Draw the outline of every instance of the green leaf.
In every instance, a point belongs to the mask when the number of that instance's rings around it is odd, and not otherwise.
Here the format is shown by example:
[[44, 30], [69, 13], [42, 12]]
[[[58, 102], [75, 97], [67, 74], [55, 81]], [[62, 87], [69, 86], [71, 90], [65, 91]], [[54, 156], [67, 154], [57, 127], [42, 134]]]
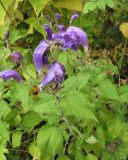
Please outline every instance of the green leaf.
[[8, 105], [8, 104], [3, 101], [0, 101], [0, 119], [7, 117], [6, 116], [11, 110]]
[[37, 16], [38, 18], [38, 16], [41, 11], [45, 6], [47, 3], [51, 1], [52, 0], [37, 0], [39, 1], [35, 0], [29, 0], [32, 5]]
[[49, 160], [49, 159], [53, 159], [57, 151], [60, 151], [63, 145], [63, 140], [60, 129], [56, 127], [50, 127], [46, 126], [48, 127], [42, 127], [39, 131], [37, 137], [37, 144], [39, 147], [41, 151], [41, 155], [42, 159]]
[[34, 141], [30, 143], [28, 148], [29, 152], [33, 158], [33, 159], [38, 160], [40, 159], [41, 154], [39, 149], [36, 145], [35, 141]]
[[92, 134], [91, 137], [90, 137], [85, 141], [89, 144], [93, 144], [97, 143], [97, 140], [96, 139]]
[[40, 96], [40, 100], [39, 100], [35, 103], [32, 105], [32, 109], [39, 114], [48, 114], [54, 112], [56, 108], [56, 103], [55, 105], [56, 100], [55, 102], [55, 96], [51, 95], [52, 94], [42, 93]]
[[31, 129], [32, 128], [41, 122], [42, 119], [41, 118], [37, 113], [31, 111], [29, 112], [28, 112], [22, 116], [21, 124], [23, 128], [28, 128], [26, 129], [30, 128]]
[[29, 94], [29, 86], [25, 84], [24, 85], [20, 83], [16, 83], [13, 87], [10, 94], [10, 97], [13, 103], [16, 103], [18, 101], [19, 102], [20, 101], [23, 108], [23, 112], [27, 112], [29, 109], [29, 105], [32, 99], [31, 98]]
[[67, 94], [65, 96], [62, 100], [60, 104], [60, 106], [64, 108], [64, 110], [65, 114], [71, 116], [75, 116], [77, 120], [84, 119], [84, 120], [88, 120], [93, 119], [91, 120], [97, 121], [97, 120], [91, 108], [92, 108], [90, 104], [87, 99], [86, 99], [84, 94], [80, 92], [74, 91], [72, 91]]
[[99, 89], [101, 97], [104, 97], [112, 99], [116, 99], [117, 101], [118, 97], [117, 90], [116, 89], [110, 80], [105, 80], [101, 82], [100, 81]]
[[82, 0], [69, 0], [71, 1], [67, 0], [62, 0], [54, 4], [57, 8], [65, 8], [71, 10], [82, 11]]
[[7, 123], [3, 122], [0, 121], [0, 142], [1, 146], [3, 143], [5, 145], [8, 140], [9, 142], [9, 127]]
[[114, 117], [116, 118], [111, 119], [111, 121], [107, 124], [109, 133], [111, 138], [114, 139], [118, 137], [121, 133], [122, 129], [123, 129], [124, 125], [118, 116]]
[[39, 22], [39, 20], [37, 18], [33, 17], [30, 18], [25, 21], [25, 22], [30, 25], [34, 28], [45, 37], [46, 35], [45, 31], [44, 30], [44, 29]]
[[19, 2], [22, 2], [24, 0], [16, 0], [15, 3], [14, 8], [14, 12], [16, 10], [19, 4]]
[[[6, 13], [4, 9], [5, 8], [7, 10], [8, 7], [12, 1], [10, 0], [1, 0], [1, 4], [2, 2], [3, 6], [0, 4], [0, 25], [3, 25], [4, 24], [4, 20]], [[2, 7], [4, 6], [4, 8]]]
[[88, 153], [86, 157], [86, 160], [98, 160], [98, 158], [93, 154]]
[[106, 0], [106, 5], [111, 8], [114, 8], [115, 4], [113, 0]]
[[83, 10], [83, 13], [86, 14], [90, 11], [94, 11], [97, 7], [97, 3], [95, 1], [93, 2], [94, 1], [85, 3]]
[[20, 39], [26, 36], [27, 31], [25, 30], [19, 30], [13, 29], [15, 30], [11, 30], [9, 38], [10, 40], [11, 45], [12, 44], [19, 39]]
[[13, 148], [15, 148], [19, 146], [20, 146], [21, 143], [22, 133], [21, 131], [16, 131], [12, 133], [12, 144]]
[[99, 0], [97, 1], [97, 5], [101, 10], [105, 11], [105, 8], [106, 4], [105, 0]]

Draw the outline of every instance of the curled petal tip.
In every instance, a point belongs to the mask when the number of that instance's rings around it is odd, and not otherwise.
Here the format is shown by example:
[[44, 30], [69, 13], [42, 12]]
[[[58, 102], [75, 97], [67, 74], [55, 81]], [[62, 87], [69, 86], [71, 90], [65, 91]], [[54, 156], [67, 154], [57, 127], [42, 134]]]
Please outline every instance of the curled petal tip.
[[61, 14], [57, 13], [56, 12], [55, 16], [54, 16], [56, 21], [57, 21], [61, 18]]
[[49, 84], [49, 83], [56, 82], [61, 82], [63, 80], [65, 72], [64, 67], [64, 66], [56, 61], [51, 65], [51, 66], [48, 72], [44, 78], [40, 85], [40, 87], [42, 87]]
[[72, 15], [70, 20], [70, 24], [76, 19], [80, 16], [78, 15], [80, 14], [76, 13]]

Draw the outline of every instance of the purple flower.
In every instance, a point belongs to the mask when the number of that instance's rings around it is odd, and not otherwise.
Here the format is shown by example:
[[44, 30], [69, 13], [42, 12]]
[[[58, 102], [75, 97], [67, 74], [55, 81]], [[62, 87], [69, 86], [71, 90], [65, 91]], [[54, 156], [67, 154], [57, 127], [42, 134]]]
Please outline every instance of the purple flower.
[[62, 32], [66, 31], [66, 30], [65, 26], [60, 24], [60, 25], [57, 26], [59, 31]]
[[6, 70], [1, 72], [0, 73], [0, 78], [1, 78], [6, 81], [7, 80], [11, 78], [12, 78], [18, 81], [21, 81], [21, 77], [17, 71], [15, 70]]
[[76, 13], [72, 15], [70, 20], [70, 24], [76, 19], [80, 16], [78, 15], [80, 14]]
[[88, 49], [87, 37], [86, 33], [81, 29], [77, 27], [71, 26], [67, 29], [66, 33], [64, 30], [62, 33], [62, 31], [58, 33], [53, 35], [53, 38], [55, 42], [55, 44], [59, 42], [60, 42], [64, 45], [62, 46], [63, 50], [65, 50], [69, 48], [74, 49], [72, 50], [77, 51], [79, 46], [82, 45], [86, 51], [87, 47]]
[[11, 62], [15, 63], [16, 64], [20, 64], [22, 62], [23, 58], [20, 52], [15, 52], [11, 54], [10, 57]]
[[35, 48], [33, 56], [34, 64], [40, 76], [42, 73], [41, 72], [43, 65], [47, 65], [48, 64], [47, 51], [48, 50], [49, 50], [50, 45], [48, 41], [41, 41], [37, 47]]
[[7, 41], [9, 38], [9, 31], [7, 31], [5, 35]]
[[40, 90], [41, 88], [42, 87], [52, 82], [61, 82], [63, 80], [65, 72], [64, 67], [64, 66], [56, 61], [51, 65], [51, 66], [48, 72], [39, 86]]
[[61, 14], [57, 13], [56, 12], [55, 16], [54, 16], [56, 21], [57, 21], [61, 18]]
[[47, 15], [45, 16], [48, 21], [51, 22], [51, 18]]
[[44, 28], [47, 33], [47, 38], [48, 40], [52, 40], [52, 29], [46, 24], [45, 23]]

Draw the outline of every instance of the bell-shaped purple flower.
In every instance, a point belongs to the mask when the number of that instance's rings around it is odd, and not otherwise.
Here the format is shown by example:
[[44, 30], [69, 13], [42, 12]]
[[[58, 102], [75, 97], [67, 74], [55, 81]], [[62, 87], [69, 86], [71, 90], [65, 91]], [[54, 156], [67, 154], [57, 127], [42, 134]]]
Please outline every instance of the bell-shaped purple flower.
[[41, 88], [42, 87], [49, 84], [49, 83], [54, 82], [61, 82], [63, 80], [65, 72], [64, 66], [56, 61], [51, 65], [51, 66], [48, 72], [39, 86], [40, 90]]
[[47, 40], [52, 40], [52, 29], [46, 24], [45, 23], [44, 28], [47, 33]]
[[70, 20], [70, 24], [76, 19], [80, 16], [78, 15], [80, 14], [76, 13], [72, 15]]
[[1, 72], [0, 73], [0, 78], [1, 78], [6, 81], [7, 80], [11, 78], [12, 78], [18, 81], [21, 81], [22, 79], [18, 72], [15, 70], [6, 70]]
[[34, 64], [40, 76], [41, 74], [42, 76], [42, 72], [41, 71], [43, 66], [48, 64], [48, 61], [47, 52], [49, 49], [50, 45], [48, 41], [41, 41], [37, 47], [35, 48], [33, 56]]
[[72, 47], [68, 47], [73, 49], [72, 46], [74, 46], [74, 43], [76, 47], [77, 46], [76, 50], [80, 44], [82, 45], [84, 49], [87, 49], [88, 47], [87, 36], [85, 32], [81, 29], [77, 27], [71, 26], [67, 29], [65, 36], [64, 43], [64, 47], [67, 42], [67, 37], [71, 37], [69, 39], [70, 46]]
[[11, 63], [12, 62], [16, 64], [20, 64], [22, 62], [23, 58], [20, 52], [13, 52], [10, 56]]
[[61, 18], [61, 14], [57, 13], [56, 13], [54, 17], [55, 19], [55, 21], [57, 21]]
[[86, 33], [81, 29], [77, 27], [71, 26], [67, 29], [67, 31], [60, 32], [56, 34], [53, 35], [53, 39], [54, 39], [56, 45], [56, 42], [60, 42], [64, 45], [62, 46], [63, 50], [65, 50], [69, 48], [74, 49], [72, 50], [77, 51], [79, 46], [82, 45], [85, 50], [87, 50], [88, 46], [87, 37]]

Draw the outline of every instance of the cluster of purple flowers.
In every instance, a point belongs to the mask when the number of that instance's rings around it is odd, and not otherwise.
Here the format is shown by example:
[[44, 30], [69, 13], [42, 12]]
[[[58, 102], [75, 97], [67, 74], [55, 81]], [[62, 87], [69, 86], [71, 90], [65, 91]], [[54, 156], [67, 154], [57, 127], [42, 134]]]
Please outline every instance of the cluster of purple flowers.
[[[41, 76], [42, 74], [42, 67], [47, 66], [48, 66], [48, 54], [47, 54], [50, 49], [51, 40], [52, 41], [53, 41], [55, 45], [60, 45], [61, 43], [62, 49], [62, 50], [73, 49], [76, 53], [78, 49], [81, 44], [83, 48], [86, 49], [88, 48], [87, 37], [86, 33], [81, 29], [77, 27], [73, 26], [71, 26], [66, 29], [64, 25], [58, 25], [58, 33], [54, 33], [49, 25], [45, 24], [44, 27], [45, 30], [47, 34], [47, 40], [43, 40], [39, 42], [39, 45], [35, 48], [33, 56], [34, 64], [36, 68], [39, 75]], [[56, 61], [54, 61], [50, 66], [50, 67], [47, 74], [46, 74], [44, 78], [38, 87], [39, 87], [40, 91], [42, 87], [52, 82], [62, 82], [62, 81], [64, 78], [65, 72], [64, 65], [63, 65]], [[0, 78], [3, 78], [3, 80], [7, 80], [10, 78], [12, 78], [18, 81], [21, 81], [21, 77], [17, 71], [13, 70], [8, 70], [0, 72]], [[10, 57], [11, 61], [16, 64], [20, 62], [22, 62], [22, 56], [19, 52], [15, 52], [10, 55]], [[74, 19], [78, 18], [79, 16], [76, 12], [75, 14], [71, 16], [70, 24], [72, 23]], [[55, 21], [57, 21], [60, 19], [61, 15], [57, 13], [54, 17], [55, 17]], [[46, 16], [47, 20], [50, 21], [51, 21], [50, 17], [48, 16]], [[9, 34], [7, 34], [6, 37], [9, 38]]]

